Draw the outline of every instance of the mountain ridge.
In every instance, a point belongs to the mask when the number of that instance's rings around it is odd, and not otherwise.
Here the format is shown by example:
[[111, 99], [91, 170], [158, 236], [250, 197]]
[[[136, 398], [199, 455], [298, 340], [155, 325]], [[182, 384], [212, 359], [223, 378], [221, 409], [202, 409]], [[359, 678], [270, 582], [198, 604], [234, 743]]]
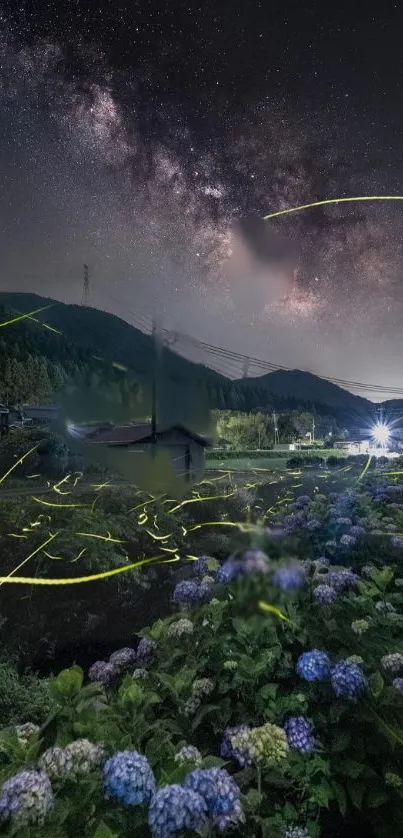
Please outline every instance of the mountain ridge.
[[[161, 382], [160, 387], [164, 389], [166, 378], [166, 398], [171, 401], [178, 401], [176, 418], [180, 415], [181, 400], [186, 389], [189, 403], [195, 399], [196, 390], [204, 392], [211, 408], [239, 410], [251, 410], [260, 408], [266, 410], [316, 409], [318, 413], [329, 414], [350, 424], [359, 416], [373, 417], [375, 410], [374, 403], [312, 373], [296, 370], [277, 370], [261, 376], [232, 381], [222, 374], [203, 364], [191, 361], [176, 353], [168, 347], [164, 347]], [[63, 303], [35, 294], [0, 292], [0, 304], [13, 311], [27, 314], [45, 306], [50, 307], [35, 317], [43, 323], [37, 327], [45, 331], [47, 325], [62, 332], [61, 339], [77, 351], [92, 354], [92, 358], [101, 358], [114, 367], [128, 367], [131, 372], [150, 379], [155, 366], [153, 338], [115, 315], [98, 309]], [[403, 409], [403, 401], [394, 399], [393, 403], [394, 409]], [[57, 341], [52, 341], [52, 352], [57, 353]], [[2, 329], [2, 337], [7, 338], [7, 329]], [[32, 318], [19, 322], [32, 324]], [[18, 322], [9, 328], [16, 329]]]

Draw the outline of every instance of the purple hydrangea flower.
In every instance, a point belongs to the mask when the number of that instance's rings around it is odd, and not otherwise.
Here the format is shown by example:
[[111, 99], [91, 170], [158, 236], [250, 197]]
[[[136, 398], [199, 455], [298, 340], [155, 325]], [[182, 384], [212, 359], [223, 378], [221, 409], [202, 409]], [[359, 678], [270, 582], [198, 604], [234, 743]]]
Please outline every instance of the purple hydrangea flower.
[[19, 828], [25, 828], [32, 824], [42, 824], [54, 803], [54, 798], [50, 781], [46, 773], [32, 770], [25, 770], [12, 777], [2, 785], [0, 799], [0, 823], [11, 818]]
[[352, 521], [350, 518], [346, 517], [340, 517], [336, 519], [336, 523], [337, 525], [351, 527], [352, 525]]
[[200, 830], [207, 821], [207, 805], [203, 797], [194, 791], [177, 784], [159, 789], [153, 796], [149, 810], [148, 821], [152, 838], [169, 838], [185, 830], [193, 833]]
[[109, 663], [113, 665], [116, 669], [120, 671], [124, 670], [134, 664], [136, 660], [136, 652], [133, 648], [129, 647], [124, 647], [116, 651], [111, 654], [109, 658]]
[[153, 773], [146, 757], [134, 751], [124, 751], [117, 753], [105, 763], [103, 772], [104, 776], [105, 792], [107, 798], [115, 798], [129, 805], [138, 805], [149, 803], [155, 791], [155, 781]]
[[284, 728], [290, 748], [300, 751], [302, 753], [311, 753], [315, 748], [315, 740], [313, 734], [313, 729], [311, 724], [307, 718], [303, 716], [298, 716], [296, 717], [290, 717], [285, 724]]
[[335, 589], [339, 593], [355, 587], [359, 577], [349, 569], [341, 569], [339, 570], [330, 570], [326, 577], [326, 583]]
[[391, 538], [391, 542], [392, 546], [398, 549], [402, 549], [403, 547], [403, 536], [394, 536]]
[[337, 697], [342, 697], [354, 701], [367, 689], [367, 682], [364, 674], [362, 670], [357, 664], [349, 663], [345, 661], [340, 661], [331, 669], [331, 682], [333, 690]]
[[321, 584], [316, 586], [313, 591], [313, 596], [315, 600], [318, 604], [327, 605], [331, 604], [335, 602], [337, 598], [337, 593], [335, 589], [330, 586], [326, 584]]
[[300, 567], [279, 567], [273, 575], [273, 584], [284, 591], [291, 591], [302, 587], [305, 581], [305, 576]]
[[238, 725], [240, 726], [229, 727], [225, 729], [223, 739], [221, 745], [220, 754], [223, 759], [235, 758], [239, 765], [243, 767], [247, 764], [247, 760], [243, 754], [236, 748], [234, 749], [231, 742], [231, 738], [241, 733], [246, 733], [249, 729], [247, 725]]
[[156, 642], [151, 639], [147, 637], [142, 637], [140, 640], [136, 650], [136, 663], [146, 663], [151, 658], [155, 651], [157, 646]]
[[330, 660], [327, 654], [320, 650], [315, 649], [310, 651], [303, 653], [297, 661], [296, 670], [301, 677], [310, 682], [327, 679], [330, 675], [330, 668], [331, 670]]
[[90, 668], [88, 672], [88, 677], [90, 681], [106, 685], [111, 683], [117, 675], [117, 671], [115, 667], [112, 663], [104, 661], [96, 661]]
[[393, 685], [399, 692], [403, 694], [403, 678], [399, 677], [398, 677], [393, 680]]
[[286, 831], [284, 838], [309, 838], [309, 834], [305, 828], [297, 827], [299, 826], [294, 826]]

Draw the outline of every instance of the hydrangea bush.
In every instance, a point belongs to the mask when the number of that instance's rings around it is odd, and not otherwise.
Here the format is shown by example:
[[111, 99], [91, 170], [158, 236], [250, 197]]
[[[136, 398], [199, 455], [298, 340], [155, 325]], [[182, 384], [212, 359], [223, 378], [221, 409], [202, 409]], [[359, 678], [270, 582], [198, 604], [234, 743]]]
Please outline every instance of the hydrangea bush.
[[137, 642], [114, 652], [107, 661], [96, 661], [85, 675], [77, 666], [64, 671], [51, 684], [51, 713], [42, 727], [29, 721], [0, 731], [0, 813], [2, 834], [24, 838], [73, 838], [80, 834], [95, 838], [172, 838], [176, 836], [261, 835], [270, 838], [317, 838], [335, 834], [354, 835], [358, 822], [368, 837], [398, 838], [403, 832], [403, 589], [400, 566], [403, 558], [403, 546], [395, 540], [403, 529], [403, 508], [388, 483], [380, 489], [364, 483], [355, 493], [299, 498], [259, 534], [259, 543], [244, 553], [235, 553], [215, 569], [204, 555], [172, 589], [172, 615], [143, 630]]

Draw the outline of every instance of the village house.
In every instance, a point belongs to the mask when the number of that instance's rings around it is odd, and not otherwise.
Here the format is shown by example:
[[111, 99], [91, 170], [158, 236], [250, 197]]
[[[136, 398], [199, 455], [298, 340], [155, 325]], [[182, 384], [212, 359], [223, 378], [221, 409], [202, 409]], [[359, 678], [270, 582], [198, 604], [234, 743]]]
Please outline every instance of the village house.
[[208, 443], [204, 437], [192, 432], [180, 425], [176, 425], [159, 430], [154, 435], [151, 422], [140, 423], [121, 426], [112, 426], [94, 429], [89, 426], [70, 426], [69, 431], [70, 435], [78, 439], [86, 440], [90, 444], [115, 448], [127, 448], [132, 454], [150, 454], [160, 451], [168, 451], [175, 473], [190, 482], [198, 481], [203, 477], [205, 461], [205, 449]]

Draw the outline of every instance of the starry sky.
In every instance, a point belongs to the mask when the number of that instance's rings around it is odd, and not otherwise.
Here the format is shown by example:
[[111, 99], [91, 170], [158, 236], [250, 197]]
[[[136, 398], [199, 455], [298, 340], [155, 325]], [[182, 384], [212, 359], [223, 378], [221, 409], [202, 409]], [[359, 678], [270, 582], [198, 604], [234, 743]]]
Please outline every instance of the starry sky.
[[[80, 302], [84, 261], [90, 266], [91, 303], [146, 329], [155, 311], [165, 327], [239, 353], [333, 377], [403, 389], [401, 366], [403, 303], [403, 203], [350, 204], [318, 208], [264, 222], [264, 214], [321, 199], [352, 195], [403, 194], [403, 158], [401, 100], [403, 89], [403, 53], [400, 40], [403, 12], [399, 4], [358, 13], [350, 2], [334, 4], [215, 0], [202, 3], [191, 0], [0, 0], [0, 244], [2, 257], [1, 290], [33, 291], [67, 302]], [[239, 362], [192, 352], [236, 378], [243, 373]]]

